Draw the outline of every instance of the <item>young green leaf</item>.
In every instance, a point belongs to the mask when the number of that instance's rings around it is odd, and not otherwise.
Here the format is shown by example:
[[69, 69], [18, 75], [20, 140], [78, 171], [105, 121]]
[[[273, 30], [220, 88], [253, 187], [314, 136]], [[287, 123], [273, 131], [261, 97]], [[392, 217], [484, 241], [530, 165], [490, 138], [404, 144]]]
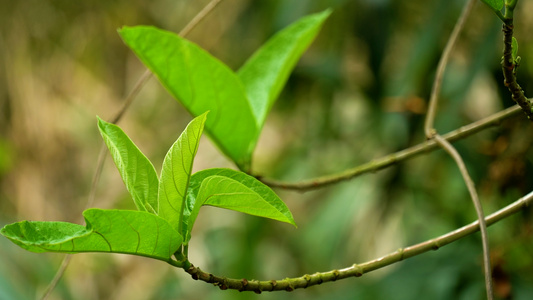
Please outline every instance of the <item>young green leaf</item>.
[[501, 11], [504, 5], [504, 0], [480, 0], [489, 6], [492, 10], [497, 11]]
[[165, 157], [161, 173], [158, 198], [159, 208], [159, 215], [170, 223], [177, 232], [181, 232], [182, 217], [186, 195], [194, 159], [196, 154], [206, 118], [206, 113], [204, 113], [191, 121], [170, 149]]
[[518, 56], [518, 43], [515, 37], [512, 37], [512, 55], [513, 63], [516, 63]]
[[243, 83], [254, 114], [261, 129], [268, 113], [278, 97], [290, 74], [299, 59], [315, 38], [324, 22], [332, 11], [329, 9], [320, 13], [310, 15], [300, 19], [276, 34], [270, 39], [258, 50], [248, 60], [238, 71], [238, 75]]
[[135, 27], [125, 27], [119, 31], [124, 41], [135, 53], [144, 64], [155, 74], [166, 89], [187, 108], [192, 115], [197, 116], [209, 110], [210, 116], [206, 123], [206, 130], [218, 147], [242, 169], [247, 170], [249, 166], [253, 147], [252, 143], [258, 134], [258, 125], [253, 115], [241, 82], [231, 69], [195, 44], [172, 33], [152, 27], [142, 26]]
[[98, 117], [98, 126], [103, 139], [108, 148], [127, 189], [131, 195], [138, 210], [157, 214], [158, 210], [157, 199], [159, 182], [153, 165], [124, 132], [118, 126], [104, 121]]
[[14, 243], [27, 250], [34, 252], [60, 252], [67, 253], [98, 252], [121, 253], [143, 256], [165, 261], [169, 261], [171, 257], [182, 244], [182, 237], [163, 219], [151, 213], [138, 211], [90, 209], [83, 212], [87, 226], [63, 222], [36, 222], [24, 221], [7, 225], [1, 229], [0, 233], [8, 238]]
[[187, 196], [187, 201], [184, 213], [184, 227], [181, 232], [184, 237], [184, 244], [190, 240], [190, 234], [194, 223], [202, 205], [207, 205], [234, 210], [256, 216], [268, 218], [296, 225], [289, 209], [277, 195], [268, 187], [253, 177], [241, 172], [229, 169], [218, 168], [214, 169], [208, 169], [195, 173], [191, 178]]

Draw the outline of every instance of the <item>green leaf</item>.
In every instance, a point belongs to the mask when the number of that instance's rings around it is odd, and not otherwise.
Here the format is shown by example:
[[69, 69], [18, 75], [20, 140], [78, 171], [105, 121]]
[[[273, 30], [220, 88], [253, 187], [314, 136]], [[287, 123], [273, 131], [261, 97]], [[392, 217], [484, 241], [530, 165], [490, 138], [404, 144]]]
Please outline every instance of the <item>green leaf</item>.
[[190, 234], [194, 223], [202, 205], [207, 205], [234, 210], [256, 216], [268, 218], [291, 224], [296, 226], [292, 215], [290, 211], [280, 198], [268, 187], [253, 177], [241, 172], [229, 169], [219, 168], [202, 170], [194, 174], [191, 179], [187, 196], [187, 200], [186, 207], [184, 211], [184, 227], [181, 232], [184, 237], [184, 244], [190, 240]]
[[153, 165], [124, 132], [118, 126], [104, 121], [98, 117], [98, 126], [103, 139], [108, 148], [127, 189], [131, 195], [136, 206], [141, 211], [146, 211], [157, 214], [158, 210], [157, 200], [158, 194], [158, 186], [159, 182]]
[[300, 19], [276, 34], [270, 39], [258, 50], [248, 60], [241, 68], [238, 72], [238, 74], [244, 85], [253, 111], [261, 129], [268, 113], [278, 97], [290, 74], [299, 59], [315, 38], [324, 22], [332, 11], [329, 9], [320, 13], [310, 15]]
[[0, 233], [8, 238], [14, 243], [27, 250], [34, 252], [60, 252], [67, 253], [98, 252], [121, 253], [143, 256], [165, 261], [169, 261], [171, 257], [181, 245], [182, 237], [163, 219], [151, 213], [138, 211], [90, 209], [83, 212], [87, 226], [63, 222], [36, 222], [24, 221], [7, 225], [1, 229]]
[[492, 10], [496, 11], [501, 12], [504, 6], [504, 0], [480, 0], [489, 6]]
[[155, 74], [166, 89], [187, 108], [192, 115], [197, 116], [209, 110], [210, 116], [205, 125], [208, 134], [221, 150], [238, 165], [240, 169], [247, 170], [250, 163], [251, 155], [258, 132], [258, 125], [253, 115], [243, 86], [241, 82], [231, 69], [195, 44], [170, 32], [147, 26], [125, 27], [119, 31], [124, 41], [135, 53], [144, 64]]
[[516, 63], [518, 56], [518, 43], [515, 37], [512, 37], [512, 53], [513, 63]]
[[191, 175], [194, 158], [197, 152], [200, 139], [206, 120], [207, 112], [192, 120], [167, 153], [163, 163], [161, 174], [158, 197], [159, 207], [159, 215], [170, 223], [177, 232], [181, 232], [182, 216], [186, 197], [187, 189]]
[[195, 116], [208, 110], [212, 112], [206, 123], [206, 131], [222, 152], [234, 161], [241, 170], [249, 171], [251, 156], [267, 115], [286, 82], [289, 75], [298, 60], [316, 36], [325, 19], [330, 15], [330, 9], [320, 13], [305, 17], [278, 33], [256, 52], [240, 70], [238, 76], [224, 64], [193, 43], [173, 33], [147, 26], [125, 27], [119, 31], [124, 41], [136, 54], [143, 63], [153, 72], [172, 95], [177, 99]]

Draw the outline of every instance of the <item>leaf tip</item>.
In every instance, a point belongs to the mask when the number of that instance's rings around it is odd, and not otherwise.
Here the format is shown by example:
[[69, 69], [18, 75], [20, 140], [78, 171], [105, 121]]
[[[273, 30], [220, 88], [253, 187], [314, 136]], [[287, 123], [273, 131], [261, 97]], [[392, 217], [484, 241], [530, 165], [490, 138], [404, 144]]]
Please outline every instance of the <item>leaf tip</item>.
[[320, 25], [323, 22], [332, 14], [333, 10], [332, 8], [328, 8], [320, 12], [314, 14], [309, 17], [316, 18], [319, 22]]
[[328, 8], [326, 9], [319, 14], [323, 15], [324, 17], [328, 17], [333, 11], [333, 9], [332, 8]]
[[122, 37], [123, 33], [124, 33], [130, 30], [135, 27], [129, 26], [125, 26], [127, 25], [123, 26], [117, 29], [117, 31]]
[[105, 129], [105, 125], [106, 127], [109, 123], [105, 121], [102, 119], [97, 115], [96, 117], [97, 119], [97, 126], [102, 134]]
[[206, 111], [200, 115], [198, 116], [200, 117], [204, 117], [205, 119], [208, 114], [209, 114], [210, 110], [208, 110]]
[[206, 111], [194, 119], [196, 119], [200, 120], [201, 125], [200, 125], [202, 128], [202, 132], [203, 130], [204, 125], [205, 127], [205, 121], [206, 123], [207, 116], [210, 111], [211, 110], [208, 110]]
[[2, 236], [7, 237], [5, 233], [6, 231], [6, 226], [9, 226], [7, 225], [3, 226], [5, 227], [0, 228], [0, 235], [4, 235]]
[[298, 228], [298, 227], [293, 217], [291, 212], [290, 211], [289, 209], [288, 214], [287, 216], [286, 214], [286, 220], [282, 222], [284, 222], [292, 225], [296, 228]]

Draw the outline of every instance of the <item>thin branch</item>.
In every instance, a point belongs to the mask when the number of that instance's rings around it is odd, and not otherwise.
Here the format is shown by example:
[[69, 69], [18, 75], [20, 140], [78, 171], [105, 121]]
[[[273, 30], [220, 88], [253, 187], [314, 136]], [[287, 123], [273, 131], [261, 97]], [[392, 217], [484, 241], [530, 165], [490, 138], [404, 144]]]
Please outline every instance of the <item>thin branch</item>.
[[533, 105], [530, 99], [526, 98], [522, 89], [517, 82], [516, 76], [517, 62], [513, 58], [512, 51], [513, 27], [513, 20], [509, 18], [508, 22], [504, 23], [502, 31], [504, 32], [503, 38], [504, 46], [502, 62], [502, 69], [504, 77], [504, 84], [510, 92], [514, 101], [520, 106], [528, 118], [533, 121]]
[[442, 56], [438, 64], [434, 82], [432, 89], [427, 115], [425, 120], [424, 129], [426, 137], [430, 138], [434, 132], [433, 126], [438, 102], [437, 99], [440, 92], [443, 76], [452, 50], [457, 40], [459, 34], [463, 28], [466, 20], [477, 0], [470, 0], [465, 6], [458, 21], [455, 26], [443, 52]]
[[[219, 287], [221, 289], [233, 289], [241, 291], [253, 291], [257, 293], [264, 291], [292, 291], [299, 288], [305, 288], [327, 282], [330, 282], [351, 277], [359, 277], [367, 273], [387, 266], [405, 259], [413, 257], [432, 250], [437, 250], [444, 246], [476, 232], [479, 230], [479, 220], [460, 228], [435, 238], [406, 248], [400, 249], [394, 252], [379, 258], [359, 264], [355, 264], [349, 267], [343, 269], [324, 272], [320, 272], [310, 275], [308, 274], [300, 277], [277, 280], [262, 281], [242, 279], [235, 279], [219, 276], [203, 271], [199, 268], [192, 265], [185, 271], [191, 275], [195, 280], [201, 280]], [[530, 205], [533, 201], [533, 192], [530, 193], [502, 209], [490, 215], [484, 219], [487, 225], [489, 226], [520, 211], [522, 209]]]
[[[153, 75], [148, 68], [141, 76], [136, 83], [133, 88], [125, 99], [123, 104], [121, 108], [109, 122], [115, 124], [120, 121], [127, 110], [130, 106], [133, 101], [140, 92], [144, 86]], [[105, 145], [102, 145], [102, 148], [105, 149]]]
[[[121, 119], [123, 115], [127, 110], [135, 98], [144, 86], [153, 75], [149, 69], [146, 69], [145, 71], [138, 80], [126, 98], [123, 105], [117, 114], [111, 119], [110, 123], [116, 124]], [[180, 32], [177, 34], [183, 37], [187, 36], [201, 21], [222, 1], [220, 0], [213, 0], [206, 5]]]
[[485, 284], [488, 300], [493, 300], [493, 288], [491, 272], [490, 251], [488, 241], [488, 236], [484, 216], [483, 209], [476, 191], [475, 187], [461, 156], [451, 144], [440, 136], [434, 127], [434, 123], [444, 72], [449, 60], [450, 55], [460, 33], [463, 29], [466, 20], [477, 0], [470, 0], [466, 4], [458, 21], [455, 26], [451, 36], [447, 43], [440, 60], [438, 66], [432, 89], [428, 111], [425, 121], [424, 131], [428, 139], [434, 139], [454, 160], [459, 169], [465, 183], [467, 187], [478, 217], [482, 241], [483, 257]]
[[489, 300], [493, 300], [493, 289], [491, 272], [490, 251], [488, 241], [488, 236], [484, 216], [483, 209], [476, 191], [474, 184], [460, 155], [452, 145], [438, 134], [434, 127], [434, 120], [444, 72], [448, 62], [450, 54], [457, 40], [457, 37], [464, 27], [465, 21], [476, 1], [470, 0], [465, 6], [459, 20], [456, 25], [440, 59], [432, 90], [428, 112], [425, 122], [424, 130], [427, 138], [435, 140], [454, 160], [458, 167], [469, 192], [477, 214], [480, 226], [482, 241], [485, 283], [487, 296]]
[[[96, 170], [93, 176], [91, 187], [85, 209], [91, 207], [94, 202], [96, 191], [96, 187], [99, 181], [103, 168], [104, 163], [106, 156], [106, 148], [101, 146], [99, 153]], [[71, 254], [65, 255], [59, 268], [56, 272], [52, 280], [45, 290], [41, 299], [43, 300], [47, 299], [56, 286], [66, 270], [71, 260], [72, 256]], [[122, 110], [123, 113], [126, 110]]]
[[439, 135], [437, 133], [433, 138], [454, 160], [458, 167], [469, 192], [477, 214], [480, 226], [479, 227], [481, 232], [483, 253], [484, 270], [486, 290], [487, 292], [487, 299], [493, 299], [493, 286], [491, 272], [492, 274], [490, 259], [490, 253], [488, 239], [487, 226], [485, 222], [483, 209], [476, 191], [474, 183], [470, 176], [461, 156], [453, 146]]
[[[141, 76], [125, 99], [121, 108], [115, 115], [110, 122], [115, 124], [119, 122], [133, 101], [153, 74], [147, 69]], [[106, 148], [103, 143], [100, 149], [95, 172], [92, 181], [91, 188], [85, 208], [86, 209], [92, 206], [94, 202], [96, 191], [96, 187], [99, 181], [103, 168], [106, 156]], [[184, 37], [204, 19], [222, 0], [211, 0], [179, 33], [180, 36]], [[46, 300], [57, 285], [59, 281], [62, 277], [71, 259], [71, 255], [67, 254], [63, 259], [61, 264], [54, 277], [48, 286], [45, 290], [41, 299]]]
[[183, 37], [187, 36], [193, 28], [195, 28], [209, 13], [213, 11], [213, 9], [222, 1], [220, 0], [212, 0], [181, 30], [178, 34]]
[[[266, 178], [259, 177], [261, 181], [271, 187], [302, 191], [308, 191], [351, 179], [364, 174], [375, 172], [395, 164], [438, 149], [437, 143], [433, 140], [429, 140], [408, 148], [371, 161], [335, 174], [317, 177], [301, 181], [293, 182], [289, 182]], [[519, 114], [521, 110], [519, 106], [515, 105], [492, 115], [452, 131], [442, 136], [445, 139], [451, 142], [463, 139], [489, 127], [499, 125], [502, 121]]]
[[62, 277], [71, 260], [72, 256], [71, 254], [68, 254], [64, 256], [64, 257], [59, 268], [56, 273], [54, 277], [50, 283], [45, 290], [41, 298], [42, 299], [47, 299], [50, 295], [51, 293], [57, 285], [59, 281]]

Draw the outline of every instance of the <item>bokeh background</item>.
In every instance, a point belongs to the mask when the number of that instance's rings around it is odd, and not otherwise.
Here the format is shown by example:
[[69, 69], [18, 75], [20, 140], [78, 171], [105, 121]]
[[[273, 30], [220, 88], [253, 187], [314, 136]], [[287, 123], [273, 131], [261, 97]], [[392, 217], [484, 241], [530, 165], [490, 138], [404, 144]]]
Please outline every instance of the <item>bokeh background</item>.
[[[272, 178], [294, 181], [337, 172], [423, 141], [423, 120], [432, 80], [440, 55], [465, 0], [370, 0], [280, 1], [224, 0], [188, 37], [236, 70], [252, 53], [274, 33], [302, 16], [331, 7], [334, 11], [314, 43], [302, 58], [270, 115], [254, 156], [253, 172]], [[149, 24], [177, 32], [209, 1], [178, 0], [126, 1], [0, 0], [0, 226], [20, 220], [68, 221], [82, 223], [81, 212], [86, 207], [101, 141], [96, 124], [96, 115], [108, 119], [115, 114], [145, 68], [120, 40], [116, 30], [124, 25]], [[307, 193], [276, 190], [293, 212], [298, 228], [215, 208], [203, 207], [194, 231], [190, 249], [192, 262], [206, 271], [237, 278], [278, 279], [351, 266], [447, 232], [475, 220], [475, 212], [455, 164], [441, 151], [432, 152], [369, 175]], [[49, 299], [483, 299], [482, 252], [478, 233], [438, 250], [356, 278], [287, 293], [254, 294], [225, 291], [191, 279], [189, 275], [161, 262], [129, 255], [75, 254], [66, 273]], [[513, 105], [503, 85], [500, 67], [501, 49], [501, 23], [488, 8], [479, 2], [469, 19], [446, 72], [436, 125], [441, 134]], [[456, 143], [475, 181], [486, 212], [493, 212], [532, 190], [532, 126], [522, 115]], [[489, 228], [496, 292], [498, 299], [533, 299], [533, 230], [529, 208]], [[156, 80], [151, 78], [119, 124], [159, 169], [164, 155], [191, 118], [184, 108], [169, 96]], [[0, 236], [0, 299], [33, 299], [40, 296], [53, 277], [64, 255], [28, 253]], [[527, 95], [533, 93], [533, 35], [532, 1], [519, 1], [516, 17], [516, 33], [523, 61], [517, 75]], [[92, 207], [135, 209], [111, 160], [107, 159]], [[235, 167], [204, 137], [195, 162], [195, 170], [216, 167]]]

